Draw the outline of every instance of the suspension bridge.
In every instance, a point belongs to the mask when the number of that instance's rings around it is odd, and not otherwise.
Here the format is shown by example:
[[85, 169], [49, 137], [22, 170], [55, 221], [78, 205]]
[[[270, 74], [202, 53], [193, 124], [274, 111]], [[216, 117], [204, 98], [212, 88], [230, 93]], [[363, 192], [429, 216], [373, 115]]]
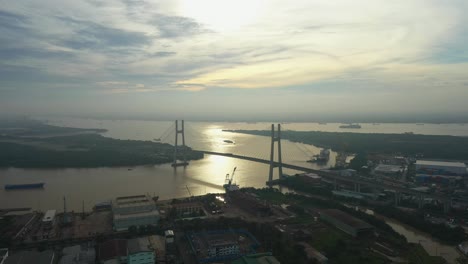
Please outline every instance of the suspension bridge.
[[[273, 125], [263, 128], [259, 130], [271, 130], [271, 134], [269, 140], [265, 137], [258, 136], [244, 137], [245, 142], [236, 142], [234, 144], [242, 143], [240, 145], [245, 147], [234, 148], [237, 152], [228, 151], [231, 149], [226, 147], [223, 152], [216, 149], [222, 138], [215, 138], [219, 142], [214, 142], [209, 137], [214, 136], [209, 133], [197, 137], [196, 134], [200, 132], [183, 121], [176, 120], [160, 137], [155, 140], [174, 145], [174, 152], [172, 166], [175, 168], [182, 166], [189, 166], [189, 162], [186, 157], [186, 152], [189, 148], [186, 142], [186, 132], [194, 143], [198, 141], [201, 143], [191, 149], [208, 155], [214, 155], [250, 161], [269, 165], [269, 171], [267, 184], [271, 184], [275, 181], [274, 176], [274, 169], [278, 170], [277, 174], [279, 179], [284, 178], [283, 168], [291, 170], [316, 174], [332, 183], [336, 191], [338, 183], [345, 183], [354, 185], [354, 192], [360, 192], [361, 186], [365, 186], [377, 190], [391, 190], [395, 192], [395, 205], [399, 205], [401, 194], [407, 194], [416, 197], [421, 208], [424, 198], [431, 198], [443, 202], [444, 206], [444, 212], [448, 212], [451, 201], [451, 197], [435, 194], [422, 193], [407, 187], [402, 183], [397, 183], [379, 182], [360, 176], [351, 177], [347, 176], [343, 176], [335, 172], [318, 168], [313, 168], [306, 161], [312, 157], [317, 150], [310, 149], [307, 145], [286, 141], [287, 147], [282, 146], [281, 134], [282, 128], [281, 124]], [[254, 142], [255, 146], [252, 150], [247, 147]], [[283, 152], [286, 154], [283, 160]], [[223, 140], [230, 142], [234, 143], [230, 140]], [[269, 151], [265, 151], [269, 147]]]

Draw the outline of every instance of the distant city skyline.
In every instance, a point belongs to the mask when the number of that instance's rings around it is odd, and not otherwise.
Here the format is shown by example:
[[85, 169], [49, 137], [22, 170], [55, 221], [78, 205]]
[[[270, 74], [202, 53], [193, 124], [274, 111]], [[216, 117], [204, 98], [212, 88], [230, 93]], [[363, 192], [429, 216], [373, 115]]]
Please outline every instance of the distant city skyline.
[[168, 119], [185, 118], [194, 120], [259, 121], [280, 120], [289, 121], [412, 122], [468, 122], [468, 74], [468, 2], [461, 0], [433, 1], [422, 0], [404, 1], [362, 0], [313, 1], [219, 0], [175, 0], [171, 1], [129, 0], [110, 1], [84, 0], [69, 2], [47, 0], [39, 2], [21, 0], [3, 2], [0, 10], [0, 115], [47, 115], [54, 114], [78, 116]]

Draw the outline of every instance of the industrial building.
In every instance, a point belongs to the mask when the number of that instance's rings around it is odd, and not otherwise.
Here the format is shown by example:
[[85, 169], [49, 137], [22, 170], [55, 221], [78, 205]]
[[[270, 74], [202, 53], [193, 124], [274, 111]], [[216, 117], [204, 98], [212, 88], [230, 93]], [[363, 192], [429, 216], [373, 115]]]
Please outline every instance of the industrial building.
[[305, 183], [311, 185], [320, 185], [321, 183], [321, 178], [319, 175], [312, 173], [306, 173], [298, 175], [298, 178], [302, 179], [304, 182]]
[[128, 258], [128, 264], [155, 264], [155, 253], [151, 246], [149, 239], [146, 237], [139, 238], [131, 239], [127, 241], [128, 255], [127, 260]]
[[52, 264], [54, 263], [55, 255], [53, 251], [51, 250], [47, 250], [45, 251], [40, 252], [34, 251], [24, 251], [8, 256], [4, 262], [4, 264], [32, 264], [30, 263], [39, 264]]
[[194, 214], [200, 215], [200, 211], [202, 214], [204, 213], [202, 204], [198, 202], [185, 202], [181, 203], [176, 203], [171, 206], [176, 210], [178, 216], [183, 216], [181, 217], [190, 216]]
[[424, 160], [417, 160], [415, 166], [416, 164], [416, 174], [421, 174], [434, 176], [438, 175], [451, 176], [467, 176], [467, 167], [465, 163], [457, 162], [432, 161]]
[[192, 251], [197, 257], [198, 261], [201, 263], [205, 263], [218, 262], [236, 259], [243, 256], [256, 253], [255, 250], [259, 245], [258, 241], [248, 232], [244, 230], [222, 230], [220, 231], [213, 231], [190, 233], [186, 235], [191, 247]]
[[327, 209], [329, 210], [324, 210], [320, 212], [320, 219], [332, 225], [350, 235], [356, 237], [367, 234], [372, 233], [374, 229], [371, 225], [344, 212], [336, 209]]
[[149, 196], [145, 195], [139, 195], [137, 196], [132, 196], [120, 197], [116, 198], [112, 205], [113, 217], [113, 223], [114, 229], [118, 231], [127, 230], [131, 226], [154, 225], [158, 223], [160, 216], [154, 201]]
[[404, 172], [405, 168], [404, 166], [397, 165], [383, 164], [379, 164], [373, 171], [374, 174], [388, 176], [397, 176], [401, 175]]

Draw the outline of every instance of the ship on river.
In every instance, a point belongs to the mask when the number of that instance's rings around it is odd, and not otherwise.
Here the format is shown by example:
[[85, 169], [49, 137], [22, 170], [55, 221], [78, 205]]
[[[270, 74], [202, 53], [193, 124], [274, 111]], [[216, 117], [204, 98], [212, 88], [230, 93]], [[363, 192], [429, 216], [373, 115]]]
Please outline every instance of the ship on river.
[[346, 124], [348, 125], [343, 125], [339, 126], [339, 128], [354, 129], [360, 129], [361, 127], [361, 125], [359, 124]]
[[44, 188], [45, 183], [31, 183], [29, 184], [6, 184], [4, 187], [5, 190], [13, 190], [30, 189], [40, 189]]

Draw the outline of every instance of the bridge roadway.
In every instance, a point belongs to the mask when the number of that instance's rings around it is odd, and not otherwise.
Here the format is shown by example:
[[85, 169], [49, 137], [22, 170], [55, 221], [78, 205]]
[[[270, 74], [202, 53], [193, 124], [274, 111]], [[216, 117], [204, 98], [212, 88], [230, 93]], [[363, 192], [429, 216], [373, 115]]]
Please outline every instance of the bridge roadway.
[[[450, 201], [451, 197], [442, 195], [423, 193], [409, 188], [396, 185], [390, 184], [383, 182], [371, 181], [362, 177], [355, 177], [343, 176], [339, 175], [326, 171], [309, 168], [295, 165], [292, 164], [282, 163], [283, 168], [286, 168], [305, 172], [314, 173], [324, 178], [344, 182], [348, 182], [367, 186], [378, 189], [384, 189], [393, 190], [400, 193], [410, 194], [417, 197], [419, 196], [431, 198], [441, 201]], [[270, 164], [270, 160], [268, 160], [229, 153], [216, 152], [208, 151], [204, 151], [196, 150], [209, 155], [215, 155], [246, 160], [256, 162], [267, 164]], [[276, 166], [279, 164], [275, 161], [274, 164]]]

